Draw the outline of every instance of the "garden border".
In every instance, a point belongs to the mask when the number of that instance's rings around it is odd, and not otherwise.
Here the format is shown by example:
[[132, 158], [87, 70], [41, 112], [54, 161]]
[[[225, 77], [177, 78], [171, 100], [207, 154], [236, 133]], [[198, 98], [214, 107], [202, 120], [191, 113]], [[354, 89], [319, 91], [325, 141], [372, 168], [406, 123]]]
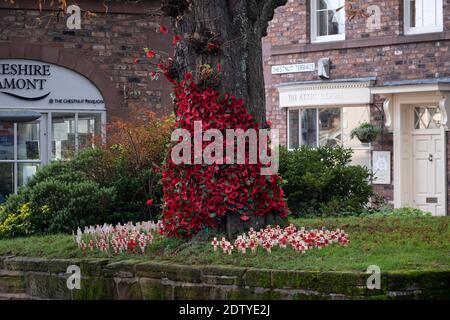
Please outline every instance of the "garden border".
[[[365, 284], [369, 275], [363, 272], [332, 272], [275, 270], [226, 266], [190, 266], [159, 262], [145, 262], [134, 260], [126, 260], [112, 263], [107, 259], [48, 259], [8, 256], [0, 256], [0, 299], [43, 299], [76, 300], [122, 299], [129, 300], [188, 299], [328, 299], [336, 300], [343, 299], [448, 299], [450, 295], [450, 270], [438, 271], [405, 271], [381, 273], [381, 289], [369, 290]], [[82, 274], [81, 289], [72, 291], [67, 289], [67, 268], [71, 265], [79, 265]]]

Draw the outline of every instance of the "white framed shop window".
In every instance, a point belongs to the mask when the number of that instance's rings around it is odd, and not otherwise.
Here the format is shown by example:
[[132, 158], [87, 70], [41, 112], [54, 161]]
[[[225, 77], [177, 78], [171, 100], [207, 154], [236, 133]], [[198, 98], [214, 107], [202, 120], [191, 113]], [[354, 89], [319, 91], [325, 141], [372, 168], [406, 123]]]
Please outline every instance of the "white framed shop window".
[[345, 0], [311, 0], [311, 42], [314, 43], [338, 41], [345, 40], [345, 27], [346, 23], [345, 4]]
[[421, 34], [425, 33], [442, 32], [443, 30], [443, 0], [404, 0], [404, 31], [406, 35]]
[[313, 147], [328, 146], [341, 146], [353, 149], [353, 163], [371, 168], [370, 149], [370, 145], [361, 143], [357, 138], [351, 139], [351, 131], [363, 123], [370, 121], [370, 111], [368, 106], [350, 106], [348, 107], [322, 107], [292, 108], [288, 108], [288, 149], [292, 151], [304, 145]]

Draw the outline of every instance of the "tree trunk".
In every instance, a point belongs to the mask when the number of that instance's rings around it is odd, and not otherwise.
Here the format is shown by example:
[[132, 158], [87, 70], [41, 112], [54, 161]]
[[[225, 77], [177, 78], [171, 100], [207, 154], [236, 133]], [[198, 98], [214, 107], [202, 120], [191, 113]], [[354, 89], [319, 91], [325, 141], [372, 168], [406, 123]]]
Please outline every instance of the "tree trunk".
[[[248, 110], [253, 114], [258, 123], [262, 124], [266, 121], [265, 104], [265, 96], [261, 39], [266, 33], [268, 22], [272, 19], [275, 7], [286, 4], [286, 0], [198, 0], [190, 2], [189, 7], [176, 10], [172, 16], [183, 17], [174, 23], [175, 31], [185, 39], [175, 49], [175, 65], [179, 76], [183, 76], [187, 72], [193, 72], [195, 81], [200, 82], [199, 66], [206, 64], [216, 71], [220, 63], [221, 75], [217, 88], [222, 93], [227, 92], [244, 100]], [[218, 50], [207, 50], [209, 42], [219, 46]], [[176, 13], [182, 10], [182, 14]]]

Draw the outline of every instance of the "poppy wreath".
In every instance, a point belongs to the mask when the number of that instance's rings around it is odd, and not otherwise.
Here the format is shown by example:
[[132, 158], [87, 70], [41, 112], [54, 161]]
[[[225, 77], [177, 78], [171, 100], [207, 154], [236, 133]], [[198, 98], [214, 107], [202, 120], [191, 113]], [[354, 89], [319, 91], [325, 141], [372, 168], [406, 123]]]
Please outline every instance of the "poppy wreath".
[[[246, 221], [252, 219], [252, 215], [263, 216], [270, 214], [278, 215], [283, 218], [287, 217], [288, 211], [283, 196], [283, 191], [281, 187], [281, 178], [277, 175], [265, 176], [261, 175], [262, 164], [258, 160], [258, 164], [174, 164], [170, 156], [162, 168], [162, 176], [164, 200], [162, 227], [162, 233], [174, 237], [191, 237], [204, 229], [217, 227], [226, 215], [233, 214], [240, 215], [241, 220]], [[249, 114], [242, 100], [228, 94], [222, 95], [212, 88], [205, 88], [195, 83], [191, 73], [186, 74], [183, 81], [177, 82], [170, 78], [166, 67], [159, 65], [162, 70], [166, 69], [164, 73], [174, 85], [173, 91], [175, 98], [177, 119], [176, 127], [188, 130], [194, 138], [194, 121], [202, 121], [203, 130], [219, 129], [225, 137], [225, 129], [258, 130], [259, 126], [251, 114]], [[249, 153], [246, 147], [245, 157], [248, 163]], [[203, 151], [208, 145], [203, 142]], [[194, 155], [193, 145], [190, 153]], [[224, 150], [226, 150], [226, 141], [224, 141]], [[222, 163], [226, 163], [226, 154]]]

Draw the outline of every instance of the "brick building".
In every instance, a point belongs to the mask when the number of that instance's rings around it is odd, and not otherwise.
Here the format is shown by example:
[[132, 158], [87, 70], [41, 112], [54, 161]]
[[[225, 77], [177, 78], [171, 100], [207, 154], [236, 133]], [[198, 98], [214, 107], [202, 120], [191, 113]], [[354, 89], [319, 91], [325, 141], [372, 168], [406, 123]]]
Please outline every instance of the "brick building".
[[[40, 10], [35, 0], [19, 0], [13, 4], [0, 0], [0, 110], [18, 109], [22, 114], [15, 122], [0, 122], [0, 202], [8, 194], [27, 182], [39, 166], [44, 165], [55, 159], [65, 159], [68, 150], [77, 149], [91, 141], [92, 136], [102, 134], [102, 124], [116, 116], [125, 117], [132, 106], [146, 107], [161, 115], [171, 113], [170, 87], [166, 80], [151, 81], [148, 72], [148, 65], [145, 61], [135, 64], [135, 58], [143, 55], [143, 48], [147, 47], [168, 52], [171, 47], [171, 37], [159, 33], [160, 22], [150, 15], [160, 5], [159, 1], [144, 1], [139, 3], [120, 1], [108, 2], [107, 13], [102, 1], [78, 0], [81, 9], [97, 14], [91, 20], [81, 13], [81, 29], [70, 30], [66, 24], [70, 14], [58, 17], [52, 15], [47, 1]], [[25, 123], [20, 121], [37, 114], [40, 119]]]
[[[363, 164], [373, 169], [377, 178], [374, 183], [376, 191], [397, 207], [410, 206], [430, 211], [435, 215], [446, 215], [448, 211], [448, 164], [450, 153], [448, 146], [448, 114], [450, 107], [450, 0], [388, 0], [384, 1], [304, 0], [289, 0], [286, 6], [278, 8], [269, 28], [268, 36], [263, 40], [268, 117], [280, 131], [281, 143], [292, 149], [304, 144], [317, 145], [337, 144], [354, 149], [354, 163]], [[350, 131], [366, 121], [385, 129], [373, 144], [362, 143], [356, 138], [351, 140]], [[349, 19], [355, 9], [359, 12], [353, 19]], [[363, 17], [362, 12], [368, 13], [370, 17]], [[337, 10], [346, 3], [345, 9]]]

